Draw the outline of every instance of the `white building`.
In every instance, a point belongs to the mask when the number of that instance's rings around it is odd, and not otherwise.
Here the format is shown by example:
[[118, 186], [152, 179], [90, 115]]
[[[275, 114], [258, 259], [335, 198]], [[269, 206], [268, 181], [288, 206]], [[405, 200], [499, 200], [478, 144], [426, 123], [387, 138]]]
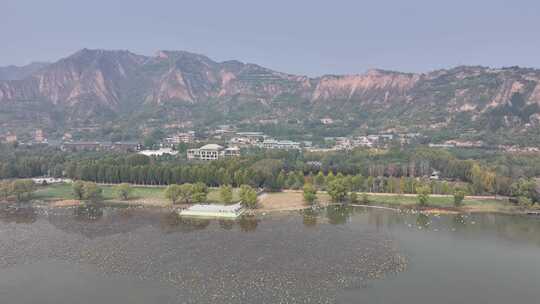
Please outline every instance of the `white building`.
[[359, 136], [355, 142], [355, 145], [361, 147], [369, 147], [369, 148], [373, 147], [373, 142], [368, 139], [369, 138], [365, 136], [361, 136], [360, 138]]
[[261, 145], [263, 148], [270, 149], [283, 149], [287, 150], [294, 149], [300, 149], [300, 144], [301, 143], [288, 140], [280, 140], [268, 139], [263, 141]]
[[193, 131], [188, 131], [190, 132], [182, 133], [178, 133], [174, 135], [171, 137], [165, 138], [165, 140], [168, 144], [172, 144], [189, 143], [194, 142], [195, 138], [195, 132]]
[[173, 155], [177, 155], [179, 151], [175, 151], [170, 148], [162, 148], [158, 150], [144, 150], [139, 152], [138, 154], [140, 154], [148, 156], [154, 156]]
[[207, 161], [216, 160], [225, 157], [233, 157], [240, 156], [240, 149], [237, 147], [231, 147], [225, 148], [219, 145], [215, 144], [208, 144], [196, 149], [189, 149], [187, 152], [187, 158], [191, 160], [202, 160]]

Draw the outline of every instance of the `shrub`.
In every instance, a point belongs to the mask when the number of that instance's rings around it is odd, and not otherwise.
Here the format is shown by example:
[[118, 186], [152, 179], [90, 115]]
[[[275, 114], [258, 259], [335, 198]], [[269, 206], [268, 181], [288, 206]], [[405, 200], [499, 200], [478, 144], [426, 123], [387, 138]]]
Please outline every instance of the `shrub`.
[[74, 195], [77, 199], [82, 200], [84, 195], [84, 189], [83, 191], [84, 186], [84, 182], [80, 181], [77, 181], [72, 184], [72, 190]]
[[246, 208], [255, 209], [257, 205], [257, 192], [251, 186], [247, 185], [242, 185], [240, 188], [240, 196], [242, 204], [243, 204]]
[[232, 202], [233, 196], [232, 187], [228, 185], [224, 185], [220, 187], [220, 196], [224, 204], [229, 204]]
[[349, 199], [350, 203], [354, 203], [352, 204], [358, 203], [358, 194], [355, 192], [351, 192], [349, 195]]
[[181, 196], [181, 186], [174, 184], [168, 186], [165, 191], [165, 197], [171, 201], [173, 203], [171, 204], [176, 204], [178, 200]]
[[333, 179], [328, 183], [327, 188], [328, 194], [330, 195], [332, 202], [343, 202], [345, 199], [347, 195], [347, 189], [345, 183], [340, 179]]
[[102, 200], [102, 190], [96, 183], [90, 182], [85, 182], [83, 186], [83, 194], [82, 198], [85, 200], [92, 202], [98, 202]]
[[125, 183], [119, 184], [121, 185], [116, 186], [116, 192], [119, 198], [123, 200], [127, 200], [129, 199], [132, 192], [132, 189], [129, 184]]
[[32, 180], [17, 180], [11, 183], [11, 194], [15, 195], [16, 198], [18, 202], [30, 200], [32, 196], [32, 194], [35, 190], [35, 185]]
[[193, 184], [192, 191], [192, 201], [195, 203], [201, 203], [206, 202], [207, 198], [208, 190], [206, 184], [200, 182]]
[[364, 204], [369, 204], [369, 197], [367, 193], [362, 193], [361, 196], [361, 202]]
[[317, 197], [317, 191], [313, 186], [311, 183], [306, 183], [303, 188], [303, 197], [305, 202], [310, 205], [314, 203]]
[[423, 185], [425, 186], [420, 186], [416, 189], [418, 205], [423, 206], [427, 205], [429, 199], [429, 195], [431, 192], [431, 190], [429, 186], [427, 186]]
[[457, 206], [461, 206], [465, 197], [466, 194], [464, 190], [458, 189], [457, 188], [454, 192], [453, 196], [454, 200], [454, 205]]

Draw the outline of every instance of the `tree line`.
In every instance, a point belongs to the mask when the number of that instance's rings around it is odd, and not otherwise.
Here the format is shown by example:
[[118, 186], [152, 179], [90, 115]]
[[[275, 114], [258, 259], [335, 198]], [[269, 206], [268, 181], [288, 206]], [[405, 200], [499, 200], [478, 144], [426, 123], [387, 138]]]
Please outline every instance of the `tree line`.
[[[116, 184], [125, 183], [151, 185], [193, 184], [200, 183], [213, 187], [224, 185], [239, 187], [243, 185], [270, 190], [291, 189], [301, 189], [306, 180], [313, 180], [314, 186], [326, 184], [320, 180], [342, 175], [345, 182], [359, 191], [365, 192], [415, 193], [418, 185], [427, 185], [434, 194], [452, 194], [455, 187], [464, 188], [470, 195], [508, 195], [526, 197], [534, 202], [539, 200], [527, 190], [535, 181], [531, 178], [540, 175], [540, 157], [532, 155], [511, 155], [496, 153], [451, 151], [427, 148], [401, 149], [394, 148], [383, 151], [363, 150], [329, 153], [301, 153], [297, 151], [257, 151], [236, 159], [222, 160], [206, 163], [195, 163], [172, 157], [150, 158], [143, 155], [99, 152], [66, 153], [50, 147], [10, 147], [0, 144], [0, 179], [25, 178], [36, 176], [68, 177], [77, 180]], [[437, 170], [442, 180], [428, 179], [433, 172]]]

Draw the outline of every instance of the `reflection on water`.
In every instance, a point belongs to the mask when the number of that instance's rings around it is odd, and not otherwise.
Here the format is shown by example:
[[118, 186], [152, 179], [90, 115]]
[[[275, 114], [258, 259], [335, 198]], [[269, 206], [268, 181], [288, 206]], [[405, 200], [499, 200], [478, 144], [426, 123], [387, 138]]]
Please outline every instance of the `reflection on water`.
[[238, 222], [242, 232], [252, 232], [256, 230], [258, 226], [259, 220], [254, 216], [245, 215], [240, 218]]
[[428, 215], [424, 214], [418, 214], [416, 219], [416, 223], [417, 227], [427, 229], [430, 224], [430, 218]]
[[12, 223], [10, 222], [19, 223], [30, 224], [36, 221], [37, 215], [35, 208], [31, 204], [25, 203], [19, 203], [21, 204], [0, 205], [0, 221], [7, 223]]
[[[308, 209], [295, 213], [243, 217], [237, 220], [185, 219], [166, 209], [116, 208], [100, 205], [56, 209], [36, 208], [29, 205], [0, 206], [0, 269], [10, 269], [52, 260], [87, 266], [102, 274], [119, 274], [140, 280], [165, 283], [177, 290], [179, 303], [239, 303], [274, 302], [315, 303], [333, 302], [346, 303], [370, 303], [398, 301], [402, 303], [441, 303], [464, 302], [451, 293], [446, 298], [425, 300], [427, 296], [458, 288], [481, 289], [497, 286], [492, 296], [484, 291], [476, 294], [483, 302], [502, 303], [500, 293], [514, 291], [540, 296], [540, 290], [528, 288], [540, 279], [540, 220], [535, 218], [489, 214], [467, 215], [442, 215], [410, 214], [344, 206]], [[476, 277], [480, 274], [488, 275], [492, 264], [496, 267], [506, 266], [506, 274], [514, 267], [527, 282], [491, 275], [489, 282]], [[75, 288], [66, 293], [66, 298], [55, 303], [66, 304], [82, 291]], [[470, 280], [463, 286], [456, 283], [462, 279], [456, 270], [461, 266]], [[428, 292], [417, 293], [418, 286], [431, 286]], [[9, 303], [18, 304], [17, 297], [13, 295]], [[529, 298], [517, 295], [518, 302]], [[25, 292], [32, 293], [38, 289], [28, 288]], [[162, 285], [155, 285], [157, 295]], [[529, 267], [520, 267], [526, 262]]]
[[326, 209], [326, 216], [328, 220], [329, 223], [335, 225], [339, 225], [347, 223], [348, 220], [352, 212], [353, 208], [348, 206], [342, 205], [333, 205], [335, 206], [331, 206]]
[[304, 226], [309, 227], [314, 227], [317, 225], [318, 221], [318, 217], [319, 217], [321, 212], [320, 209], [312, 208], [308, 208], [310, 209], [305, 209], [301, 211], [300, 212], [303, 218], [303, 222]]
[[74, 210], [74, 214], [76, 219], [83, 221], [95, 221], [100, 219], [103, 215], [103, 205], [99, 203], [89, 203], [76, 207]]

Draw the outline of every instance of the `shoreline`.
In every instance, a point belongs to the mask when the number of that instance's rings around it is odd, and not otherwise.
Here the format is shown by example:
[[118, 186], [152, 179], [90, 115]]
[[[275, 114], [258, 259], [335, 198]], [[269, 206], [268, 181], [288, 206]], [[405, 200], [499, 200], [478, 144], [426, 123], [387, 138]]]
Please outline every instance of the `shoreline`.
[[[360, 207], [391, 210], [405, 212], [417, 212], [437, 214], [493, 213], [523, 215], [540, 212], [540, 206], [525, 207], [516, 205], [509, 202], [507, 197], [496, 196], [466, 196], [462, 206], [453, 206], [453, 196], [430, 194], [428, 205], [424, 206], [418, 206], [415, 194], [375, 193], [365, 193], [368, 198], [368, 203], [359, 202], [352, 205]], [[120, 200], [114, 197], [113, 187], [105, 186], [103, 204], [121, 206], [138, 206], [176, 209], [188, 208], [192, 204], [182, 204], [172, 205], [163, 195], [162, 187], [133, 187], [134, 197], [128, 200]], [[303, 190], [284, 190], [280, 192], [264, 192], [259, 195], [259, 208], [249, 211], [254, 214], [277, 212], [297, 211], [312, 208], [303, 201]], [[78, 206], [84, 203], [72, 197], [71, 187], [64, 185], [51, 185], [39, 188], [35, 195], [35, 200], [46, 204], [51, 207], [69, 207]], [[322, 207], [336, 204], [331, 202], [329, 195], [324, 191], [318, 191], [317, 196], [317, 206]], [[209, 204], [221, 204], [217, 189], [212, 189], [209, 198]], [[362, 193], [358, 192], [360, 198]]]

